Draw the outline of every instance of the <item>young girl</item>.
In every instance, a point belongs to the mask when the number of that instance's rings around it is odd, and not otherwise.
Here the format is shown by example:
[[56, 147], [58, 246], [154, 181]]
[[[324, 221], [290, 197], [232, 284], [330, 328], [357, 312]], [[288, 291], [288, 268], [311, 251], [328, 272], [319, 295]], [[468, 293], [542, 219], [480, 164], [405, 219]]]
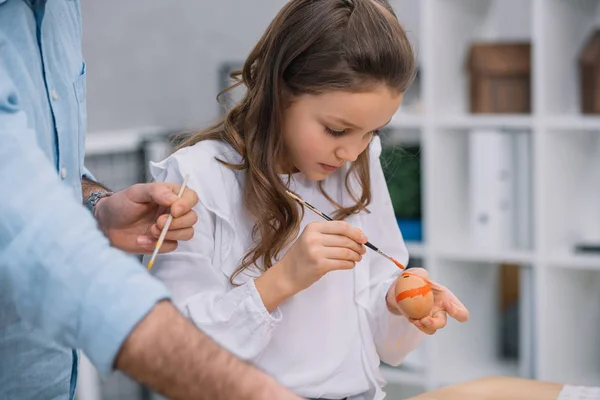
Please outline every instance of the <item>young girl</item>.
[[[416, 322], [403, 316], [394, 299], [394, 282], [402, 271], [389, 260], [363, 246], [367, 239], [406, 266], [408, 254], [396, 222], [379, 160], [381, 145], [376, 132], [393, 117], [413, 76], [415, 67], [411, 47], [390, 6], [384, 0], [292, 0], [280, 11], [250, 55], [239, 75], [246, 91], [242, 100], [218, 123], [204, 132], [193, 134], [167, 159], [150, 167], [155, 180], [179, 182], [189, 173], [189, 186], [199, 194], [194, 238], [173, 252], [158, 257], [151, 271], [170, 287], [175, 302], [197, 326], [238, 357], [249, 360], [301, 396], [311, 398], [367, 400], [384, 398], [382, 378], [379, 371], [380, 360], [396, 366], [419, 344], [424, 333], [431, 334], [446, 324], [446, 312], [462, 322], [468, 317], [465, 307], [446, 289], [433, 283], [435, 304], [430, 316]], [[326, 221], [302, 207], [287, 194], [288, 190], [339, 221]]]

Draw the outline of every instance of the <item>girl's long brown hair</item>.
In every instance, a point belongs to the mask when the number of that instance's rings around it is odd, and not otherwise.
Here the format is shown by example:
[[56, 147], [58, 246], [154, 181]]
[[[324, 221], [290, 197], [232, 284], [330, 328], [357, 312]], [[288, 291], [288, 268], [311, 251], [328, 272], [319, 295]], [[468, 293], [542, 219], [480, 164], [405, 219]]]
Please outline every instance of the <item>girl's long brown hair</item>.
[[[301, 215], [298, 205], [285, 194], [286, 187], [275, 168], [286, 161], [285, 148], [280, 130], [284, 108], [296, 96], [334, 91], [361, 92], [382, 84], [399, 93], [404, 92], [413, 80], [415, 65], [413, 51], [404, 31], [388, 3], [383, 0], [291, 0], [280, 11], [249, 55], [241, 70], [230, 74], [237, 82], [218, 96], [242, 85], [246, 88], [243, 98], [215, 124], [207, 129], [187, 136], [175, 149], [193, 145], [203, 140], [217, 140], [226, 142], [241, 155], [241, 164], [231, 164], [219, 159], [227, 167], [245, 172], [244, 203], [256, 222], [253, 231], [254, 247], [250, 249], [231, 278], [231, 282], [241, 272], [254, 264], [264, 271], [269, 268], [282, 249], [299, 233]], [[371, 200], [368, 150], [365, 150], [352, 165], [346, 177], [346, 186], [356, 202], [352, 207], [339, 207], [333, 218], [343, 219], [366, 208]], [[353, 174], [357, 179], [363, 191], [358, 195], [349, 190]], [[320, 186], [322, 193], [335, 204], [329, 195]], [[257, 265], [262, 256], [262, 266]]]

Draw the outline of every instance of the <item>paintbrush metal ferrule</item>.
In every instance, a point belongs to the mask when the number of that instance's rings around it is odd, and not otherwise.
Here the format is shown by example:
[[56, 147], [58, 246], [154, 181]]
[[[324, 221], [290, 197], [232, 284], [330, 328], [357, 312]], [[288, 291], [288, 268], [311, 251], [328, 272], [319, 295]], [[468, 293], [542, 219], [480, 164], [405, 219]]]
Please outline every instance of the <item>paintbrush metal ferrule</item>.
[[378, 249], [375, 251], [380, 254], [386, 258], [390, 259], [390, 257], [382, 251]]
[[389, 260], [394, 262], [394, 259], [393, 258], [382, 251], [380, 250], [377, 251], [377, 252]]
[[378, 253], [384, 257], [391, 261], [393, 261], [393, 258], [385, 253], [383, 251], [376, 247], [371, 245], [372, 246], [367, 246], [370, 247]]

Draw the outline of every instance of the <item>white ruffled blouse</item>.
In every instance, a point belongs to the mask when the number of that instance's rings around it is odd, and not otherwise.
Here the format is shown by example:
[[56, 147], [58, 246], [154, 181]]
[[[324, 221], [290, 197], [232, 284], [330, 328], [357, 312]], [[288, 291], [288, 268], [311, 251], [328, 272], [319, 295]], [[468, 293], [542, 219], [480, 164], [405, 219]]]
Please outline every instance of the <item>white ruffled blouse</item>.
[[[380, 400], [385, 395], [381, 388], [386, 383], [379, 371], [380, 360], [397, 366], [422, 340], [423, 334], [404, 318], [388, 312], [385, 301], [387, 290], [401, 272], [393, 263], [369, 249], [353, 270], [331, 272], [307, 289], [291, 297], [271, 313], [266, 310], [253, 282], [260, 272], [254, 270], [246, 271], [235, 278], [236, 287], [230, 284], [229, 279], [250, 247], [253, 221], [242, 205], [243, 172], [229, 169], [214, 158], [237, 163], [241, 157], [227, 144], [215, 141], [204, 141], [180, 150], [159, 163], [151, 163], [150, 170], [155, 180], [182, 183], [184, 174], [190, 174], [189, 187], [198, 193], [199, 201], [195, 208], [199, 218], [193, 240], [181, 242], [174, 252], [158, 255], [151, 272], [164, 282], [171, 291], [175, 305], [203, 331], [235, 355], [252, 363], [301, 396], [335, 399], [347, 397], [353, 400]], [[379, 160], [382, 145], [376, 136], [370, 146], [372, 196], [371, 213], [362, 213], [346, 219], [350, 224], [363, 230], [371, 242], [405, 265], [408, 261], [408, 253], [397, 224]], [[291, 190], [325, 213], [333, 213], [334, 207], [319, 191], [316, 182], [309, 181], [300, 173], [296, 173], [289, 184]], [[326, 192], [341, 205], [354, 204], [345, 187], [347, 166], [328, 177], [324, 184]], [[323, 220], [307, 209], [301, 225], [301, 232], [308, 222]]]

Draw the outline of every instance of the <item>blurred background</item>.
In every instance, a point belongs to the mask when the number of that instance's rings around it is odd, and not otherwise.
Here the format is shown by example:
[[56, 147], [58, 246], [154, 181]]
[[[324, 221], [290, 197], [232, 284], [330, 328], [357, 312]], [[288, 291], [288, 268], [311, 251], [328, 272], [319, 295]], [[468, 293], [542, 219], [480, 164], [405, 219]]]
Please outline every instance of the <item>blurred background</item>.
[[[402, 399], [439, 387], [488, 375], [508, 375], [600, 387], [600, 117], [600, 12], [600, 0], [390, 0], [415, 47], [420, 71], [391, 125], [382, 133], [384, 144], [382, 159], [398, 223], [411, 252], [411, 265], [426, 267], [437, 281], [452, 288], [471, 311], [471, 320], [464, 325], [450, 321], [447, 328], [430, 338], [399, 367], [382, 366], [389, 399]], [[223, 111], [214, 98], [228, 83], [228, 73], [239, 66], [285, 0], [233, 1], [121, 2], [106, 0], [101, 2], [83, 1], [83, 49], [87, 64], [88, 135], [86, 165], [101, 182], [116, 190], [148, 179], [147, 162], [164, 158], [170, 151], [168, 140], [173, 133], [205, 127]], [[84, 358], [77, 396], [81, 400], [159, 399], [154, 394], [118, 373], [100, 380], [93, 367]]]

